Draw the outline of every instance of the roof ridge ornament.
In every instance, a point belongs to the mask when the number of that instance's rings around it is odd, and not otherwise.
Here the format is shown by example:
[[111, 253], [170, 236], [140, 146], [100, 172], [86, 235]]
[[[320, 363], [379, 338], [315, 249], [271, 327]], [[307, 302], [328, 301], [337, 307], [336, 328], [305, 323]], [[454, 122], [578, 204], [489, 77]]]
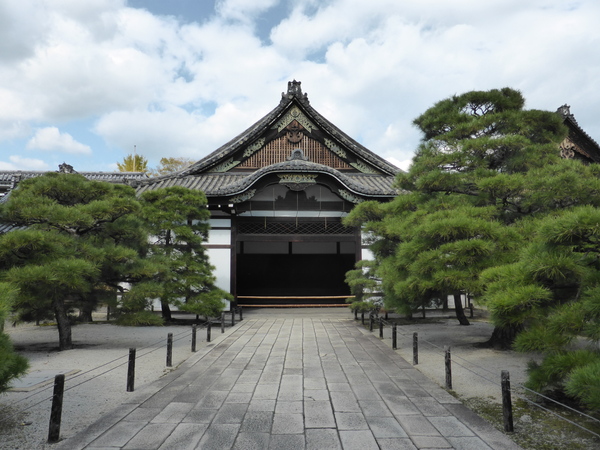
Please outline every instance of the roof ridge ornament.
[[307, 94], [302, 92], [301, 86], [301, 82], [294, 80], [288, 82], [288, 86], [287, 93], [282, 93], [282, 102], [296, 98], [303, 103], [309, 104], [309, 102]]
[[77, 173], [74, 169], [72, 165], [70, 165], [65, 162], [62, 162], [64, 163], [59, 165], [59, 170], [56, 172], [69, 174], [73, 173]]
[[573, 118], [573, 116], [570, 111], [570, 105], [564, 104], [557, 109], [557, 112], [563, 116], [564, 118], [569, 117]]

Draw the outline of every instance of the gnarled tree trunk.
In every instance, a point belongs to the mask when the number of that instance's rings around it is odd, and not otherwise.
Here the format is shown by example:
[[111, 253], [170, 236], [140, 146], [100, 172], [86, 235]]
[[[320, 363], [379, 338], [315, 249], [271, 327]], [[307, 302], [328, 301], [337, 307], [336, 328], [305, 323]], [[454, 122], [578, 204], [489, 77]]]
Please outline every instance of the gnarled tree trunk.
[[493, 331], [492, 335], [489, 340], [482, 344], [480, 346], [502, 350], [507, 350], [511, 349], [515, 339], [517, 335], [523, 328], [522, 326], [504, 327], [500, 327], [496, 326]]
[[58, 300], [54, 299], [52, 304], [59, 334], [59, 350], [67, 350], [73, 348], [72, 341], [71, 324], [68, 317], [65, 305], [63, 300]]
[[460, 293], [454, 293], [453, 295], [455, 307], [456, 316], [461, 326], [462, 325], [470, 325], [470, 323], [465, 314]]

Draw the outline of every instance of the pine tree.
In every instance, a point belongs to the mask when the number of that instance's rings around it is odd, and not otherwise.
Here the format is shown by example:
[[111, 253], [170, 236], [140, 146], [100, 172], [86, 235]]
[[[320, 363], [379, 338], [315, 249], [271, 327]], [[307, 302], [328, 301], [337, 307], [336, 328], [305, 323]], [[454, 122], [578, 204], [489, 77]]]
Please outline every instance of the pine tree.
[[[486, 268], [514, 260], [517, 256], [516, 250], [527, 237], [518, 224], [525, 219], [578, 203], [587, 195], [562, 184], [556, 197], [549, 199], [560, 172], [556, 167], [572, 163], [560, 161], [558, 145], [567, 133], [556, 113], [524, 109], [524, 99], [518, 91], [505, 88], [486, 92], [474, 91], [439, 102], [414, 121], [424, 136], [408, 173], [398, 174], [397, 185], [403, 192], [393, 201], [381, 207], [379, 216], [372, 220], [362, 211], [370, 205], [359, 205], [346, 220], [356, 225], [361, 224], [381, 239], [374, 248], [389, 307], [405, 312], [433, 301], [443, 302], [449, 294], [458, 300], [460, 294], [480, 294], [483, 289], [479, 275]], [[494, 336], [507, 344], [515, 337], [517, 329], [498, 327]], [[458, 320], [462, 323], [468, 323], [456, 300]]]
[[78, 174], [48, 173], [42, 176], [22, 181], [2, 209], [2, 219], [28, 228], [0, 235], [0, 272], [2, 278], [18, 289], [13, 308], [22, 320], [38, 320], [51, 314], [57, 322], [60, 350], [72, 348], [70, 311], [75, 308], [90, 314], [99, 301], [109, 296], [116, 297], [116, 290], [121, 288], [121, 283], [151, 277], [157, 269], [140, 257], [148, 237], [141, 227], [141, 223], [135, 216], [140, 208], [133, 189], [127, 186], [91, 181]]
[[209, 227], [207, 222], [210, 215], [206, 207], [207, 202], [206, 197], [202, 192], [180, 187], [170, 187], [146, 192], [141, 195], [142, 215], [149, 226], [152, 244], [150, 251], [153, 258], [158, 258], [167, 269], [160, 276], [161, 288], [159, 294], [164, 320], [171, 320], [170, 305], [175, 305], [184, 310], [208, 317], [218, 316], [224, 305], [222, 300], [232, 298], [229, 294], [215, 287], [214, 267], [210, 265], [207, 253], [203, 243], [207, 236]]

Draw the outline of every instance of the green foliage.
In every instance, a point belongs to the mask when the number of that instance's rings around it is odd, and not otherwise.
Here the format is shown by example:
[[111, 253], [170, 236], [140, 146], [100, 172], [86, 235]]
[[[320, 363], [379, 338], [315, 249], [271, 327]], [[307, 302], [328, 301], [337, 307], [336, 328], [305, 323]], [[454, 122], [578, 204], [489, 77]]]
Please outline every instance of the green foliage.
[[141, 310], [133, 312], [125, 314], [119, 315], [116, 320], [116, 324], [122, 326], [163, 326], [164, 322], [163, 318], [151, 311], [145, 310]]
[[7, 334], [3, 332], [4, 323], [7, 318], [13, 302], [18, 293], [14, 285], [0, 282], [0, 394], [9, 388], [11, 381], [25, 374], [29, 366], [27, 360], [23, 357], [14, 352], [13, 347]]
[[594, 353], [583, 365], [576, 367], [570, 372], [565, 384], [565, 390], [570, 395], [581, 400], [589, 408], [596, 411], [600, 410], [600, 355]]
[[205, 292], [201, 292], [191, 297], [188, 297], [186, 301], [179, 304], [179, 308], [184, 311], [190, 312], [203, 317], [207, 320], [212, 317], [219, 317], [225, 305], [223, 300], [233, 300], [233, 296], [230, 294], [218, 288], [213, 288]]
[[131, 187], [91, 181], [78, 174], [49, 173], [42, 176], [22, 181], [11, 194], [8, 202], [4, 204], [1, 212], [3, 220], [28, 227], [0, 235], [0, 276], [10, 281], [19, 289], [13, 305], [17, 317], [23, 320], [41, 320], [52, 314], [58, 325], [60, 349], [71, 348], [70, 310], [76, 308], [89, 318], [99, 301], [106, 301], [121, 288], [123, 282], [134, 282], [154, 276], [157, 270], [152, 261], [141, 258], [147, 244], [147, 235], [136, 216], [141, 208]]

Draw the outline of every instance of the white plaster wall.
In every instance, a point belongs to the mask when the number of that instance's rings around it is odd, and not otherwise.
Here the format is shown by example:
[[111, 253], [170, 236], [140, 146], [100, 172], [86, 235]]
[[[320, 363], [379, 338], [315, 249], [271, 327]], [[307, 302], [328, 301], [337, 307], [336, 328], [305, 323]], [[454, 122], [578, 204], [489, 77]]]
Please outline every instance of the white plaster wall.
[[207, 248], [210, 264], [215, 267], [214, 274], [216, 277], [216, 286], [230, 293], [231, 285], [230, 287], [231, 275], [231, 250], [227, 248]]

